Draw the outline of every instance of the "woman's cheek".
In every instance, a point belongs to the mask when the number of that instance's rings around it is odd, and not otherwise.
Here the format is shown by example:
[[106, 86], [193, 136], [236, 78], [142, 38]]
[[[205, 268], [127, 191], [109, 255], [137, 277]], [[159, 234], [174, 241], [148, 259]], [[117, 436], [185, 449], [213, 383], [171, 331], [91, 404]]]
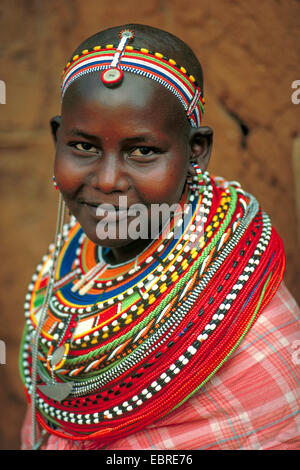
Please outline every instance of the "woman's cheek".
[[186, 169], [185, 165], [178, 165], [175, 171], [169, 167], [167, 168], [160, 168], [162, 169], [144, 178], [140, 178], [139, 182], [140, 194], [142, 194], [144, 200], [152, 201], [154, 203], [161, 203], [163, 202], [171, 204], [178, 202], [182, 194], [185, 185], [187, 169]]
[[74, 163], [69, 157], [68, 155], [62, 154], [57, 153], [55, 159], [54, 172], [56, 180], [58, 187], [62, 193], [71, 193], [75, 191], [81, 183], [82, 177], [81, 172], [79, 172]]

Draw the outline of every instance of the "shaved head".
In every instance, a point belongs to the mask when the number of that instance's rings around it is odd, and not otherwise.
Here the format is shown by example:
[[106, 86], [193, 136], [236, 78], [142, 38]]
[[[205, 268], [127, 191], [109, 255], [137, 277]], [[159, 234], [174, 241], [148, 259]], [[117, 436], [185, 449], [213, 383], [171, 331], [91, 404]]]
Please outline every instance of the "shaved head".
[[116, 46], [120, 40], [119, 34], [121, 30], [126, 29], [134, 30], [135, 38], [129, 43], [135, 47], [143, 47], [155, 52], [159, 52], [165, 55], [167, 58], [175, 60], [179, 66], [185, 67], [188, 71], [188, 73], [193, 75], [203, 93], [203, 75], [201, 66], [197, 58], [189, 46], [180, 39], [168, 32], [150, 26], [137, 24], [127, 24], [116, 26], [97, 33], [83, 41], [76, 49], [73, 53], [72, 57], [77, 54], [80, 55], [83, 49], [90, 49], [98, 45], [104, 46], [107, 44], [112, 44]]

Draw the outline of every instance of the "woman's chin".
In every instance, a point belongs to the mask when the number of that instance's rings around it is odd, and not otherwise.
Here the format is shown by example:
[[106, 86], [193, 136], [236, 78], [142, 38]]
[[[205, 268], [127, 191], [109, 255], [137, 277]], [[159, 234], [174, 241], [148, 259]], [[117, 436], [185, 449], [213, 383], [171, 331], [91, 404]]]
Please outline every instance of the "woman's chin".
[[135, 238], [130, 237], [128, 233], [124, 236], [124, 233], [100, 233], [95, 230], [85, 229], [83, 226], [82, 228], [88, 238], [94, 243], [99, 246], [110, 248], [119, 248], [128, 246], [135, 242], [139, 244], [141, 243], [147, 245], [151, 240], [147, 238], [143, 238], [139, 237]]
[[149, 240], [147, 225], [148, 227], [148, 219], [142, 221], [143, 231], [140, 230], [140, 226], [132, 223], [134, 218], [130, 217], [121, 221], [109, 223], [105, 220], [100, 221], [90, 220], [83, 220], [77, 219], [86, 235], [91, 241], [100, 246], [111, 248], [125, 247], [135, 242], [139, 245], [148, 244], [151, 238]]

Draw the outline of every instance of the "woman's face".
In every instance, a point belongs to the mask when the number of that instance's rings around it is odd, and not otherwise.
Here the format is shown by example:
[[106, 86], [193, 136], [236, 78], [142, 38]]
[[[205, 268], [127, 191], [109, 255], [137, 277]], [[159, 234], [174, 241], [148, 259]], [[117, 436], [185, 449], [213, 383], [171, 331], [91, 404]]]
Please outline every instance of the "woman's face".
[[[150, 224], [150, 214], [151, 204], [174, 204], [180, 200], [184, 187], [190, 162], [190, 126], [186, 119], [183, 107], [172, 93], [151, 80], [127, 74], [119, 87], [112, 89], [105, 87], [101, 82], [99, 73], [93, 73], [83, 79], [76, 80], [67, 91], [63, 101], [61, 122], [57, 132], [55, 167], [55, 175], [58, 186], [70, 211], [76, 218], [89, 238], [97, 244], [112, 247], [125, 247], [136, 242], [131, 239], [129, 234], [119, 236], [120, 223], [125, 223], [121, 207], [126, 200], [127, 207], [137, 204], [143, 204], [147, 209], [146, 223]], [[110, 204], [116, 209], [115, 222], [118, 227], [116, 239], [100, 240], [96, 229], [98, 222], [104, 218], [96, 214], [96, 207], [103, 204]]]

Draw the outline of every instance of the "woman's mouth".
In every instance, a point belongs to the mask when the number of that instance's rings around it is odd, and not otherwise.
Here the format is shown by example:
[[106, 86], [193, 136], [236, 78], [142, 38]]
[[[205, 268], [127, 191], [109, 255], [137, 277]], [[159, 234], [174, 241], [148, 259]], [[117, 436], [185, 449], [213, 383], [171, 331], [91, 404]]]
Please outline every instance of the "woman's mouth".
[[128, 208], [124, 209], [118, 207], [118, 208], [110, 204], [100, 204], [93, 202], [81, 201], [81, 205], [85, 207], [92, 216], [99, 220], [104, 220], [108, 223], [118, 222], [125, 219], [129, 217], [128, 212]]

